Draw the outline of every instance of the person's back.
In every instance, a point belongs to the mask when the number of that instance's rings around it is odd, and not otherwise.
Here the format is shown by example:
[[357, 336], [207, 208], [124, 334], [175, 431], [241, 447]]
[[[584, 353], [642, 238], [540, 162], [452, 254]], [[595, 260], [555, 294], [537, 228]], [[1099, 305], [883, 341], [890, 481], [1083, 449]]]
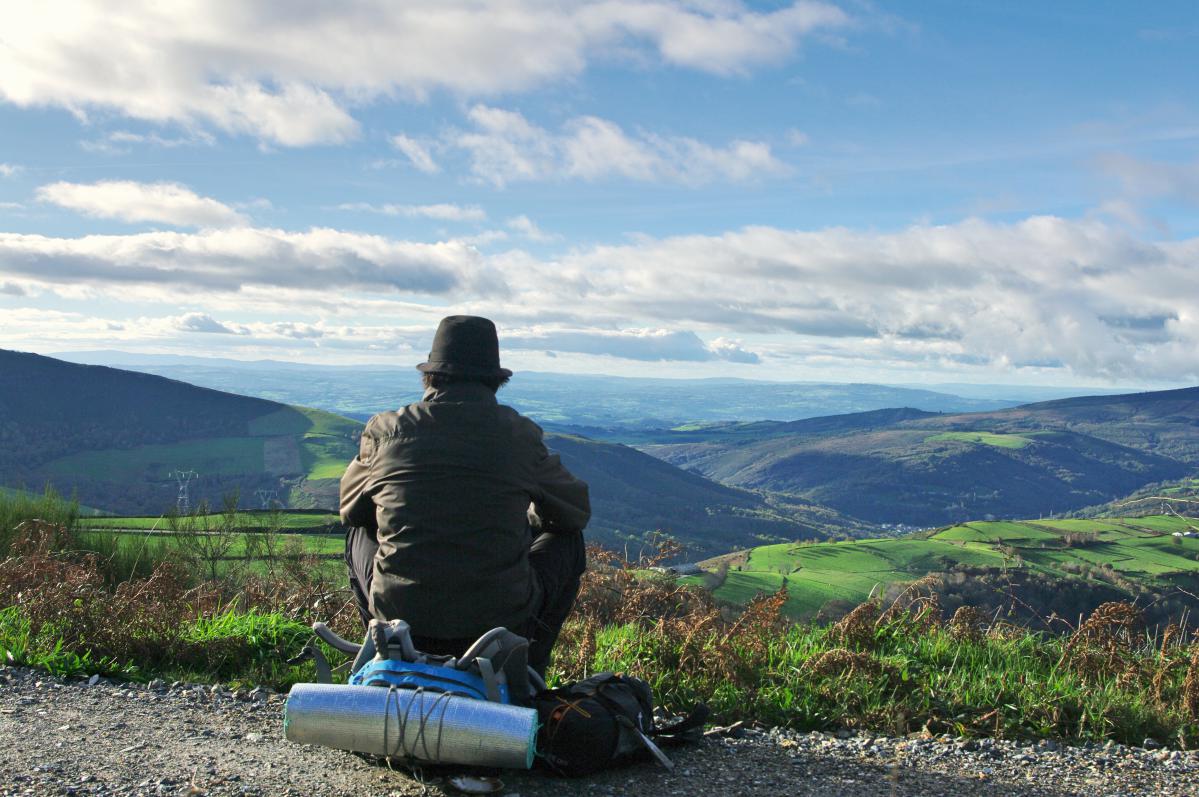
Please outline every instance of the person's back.
[[[544, 446], [540, 427], [497, 401], [494, 393], [511, 373], [499, 367], [494, 327], [484, 319], [452, 317], [442, 322], [429, 362], [422, 365], [427, 391], [420, 402], [373, 417], [364, 430], [360, 453], [342, 478], [342, 521], [352, 527], [347, 539], [347, 562], [363, 619], [405, 619], [426, 645], [452, 653], [491, 627], [503, 626], [534, 639], [530, 660], [543, 670], [554, 638], [574, 599], [583, 565], [582, 529], [590, 516], [587, 485], [573, 477]], [[534, 541], [530, 524], [543, 533]]]

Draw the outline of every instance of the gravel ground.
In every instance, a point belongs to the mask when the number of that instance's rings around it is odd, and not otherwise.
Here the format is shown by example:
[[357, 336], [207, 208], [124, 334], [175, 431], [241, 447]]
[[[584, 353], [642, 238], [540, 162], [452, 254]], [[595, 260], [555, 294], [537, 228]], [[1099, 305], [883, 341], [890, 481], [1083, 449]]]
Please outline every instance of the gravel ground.
[[[60, 679], [25, 668], [0, 667], [0, 795], [51, 794], [86, 795], [436, 795], [457, 793], [444, 782], [450, 772], [425, 772], [426, 783], [343, 752], [287, 743], [282, 737], [282, 696], [263, 691], [236, 694], [206, 686], [162, 683], [143, 685]], [[1074, 748], [1043, 742], [1033, 745], [991, 740], [901, 738], [746, 730], [737, 737], [711, 737], [690, 748], [671, 751], [677, 766], [673, 774], [646, 764], [569, 782], [532, 773], [503, 773], [504, 794], [526, 797], [572, 797], [632, 794], [671, 795], [1034, 795], [1044, 797], [1055, 795], [1199, 795], [1199, 753], [1112, 746]]]

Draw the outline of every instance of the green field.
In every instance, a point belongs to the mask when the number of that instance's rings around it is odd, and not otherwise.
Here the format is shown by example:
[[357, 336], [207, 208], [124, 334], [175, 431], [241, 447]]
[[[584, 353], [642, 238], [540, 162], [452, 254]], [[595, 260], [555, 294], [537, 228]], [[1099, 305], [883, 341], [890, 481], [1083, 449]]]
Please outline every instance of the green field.
[[1010, 449], [1022, 449], [1033, 441], [1030, 436], [1025, 436], [1013, 434], [1003, 434], [979, 431], [981, 432], [946, 432], [933, 435], [925, 438], [925, 442], [955, 441], [972, 443]]
[[[795, 617], [810, 616], [831, 599], [857, 604], [893, 585], [907, 583], [931, 573], [946, 572], [959, 565], [1014, 570], [1024, 569], [1059, 578], [1077, 578], [1080, 567], [1109, 567], [1121, 576], [1160, 590], [1199, 578], [1199, 536], [1173, 537], [1173, 533], [1199, 528], [1199, 521], [1169, 516], [1118, 519], [972, 522], [946, 528], [922, 539], [917, 537], [808, 544], [786, 544], [757, 547], [740, 556], [716, 558], [700, 565], [711, 573], [720, 570], [722, 559], [730, 562], [724, 581], [713, 593], [722, 602], [743, 605], [758, 594], [775, 592], [785, 584], [788, 589], [787, 613]], [[686, 578], [691, 583], [703, 583], [704, 576]]]
[[211, 438], [162, 444], [79, 452], [47, 463], [44, 469], [50, 478], [81, 477], [121, 482], [166, 481], [171, 472], [180, 469], [193, 469], [207, 476], [234, 476], [245, 474], [297, 475], [309, 479], [339, 478], [348, 462], [357, 454], [356, 435], [361, 426], [358, 422], [323, 411], [297, 407], [288, 407], [247, 422], [247, 436]]
[[[243, 512], [236, 513], [235, 527], [240, 531], [262, 531], [274, 522], [284, 531], [295, 530], [332, 529], [339, 526], [340, 520], [336, 513], [318, 511], [312, 512], [282, 511], [277, 513], [267, 512]], [[164, 515], [155, 516], [82, 518], [79, 524], [81, 529], [158, 530], [168, 531], [171, 527], [168, 517]]]
[[81, 452], [54, 460], [45, 467], [46, 471], [53, 477], [78, 476], [115, 481], [166, 480], [172, 471], [181, 467], [196, 469], [206, 474], [235, 475], [243, 473], [260, 473], [264, 471], [263, 438], [210, 438], [203, 440], [144, 446], [128, 449], [113, 449]]

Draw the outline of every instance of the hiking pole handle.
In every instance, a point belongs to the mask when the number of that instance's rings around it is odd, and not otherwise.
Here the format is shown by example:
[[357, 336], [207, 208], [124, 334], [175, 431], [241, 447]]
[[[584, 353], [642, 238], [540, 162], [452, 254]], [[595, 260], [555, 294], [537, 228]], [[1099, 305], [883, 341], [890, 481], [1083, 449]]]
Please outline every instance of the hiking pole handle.
[[345, 639], [341, 637], [334, 632], [323, 622], [318, 621], [313, 623], [312, 627], [315, 634], [321, 639], [335, 649], [348, 654], [357, 654], [360, 649], [360, 645]]

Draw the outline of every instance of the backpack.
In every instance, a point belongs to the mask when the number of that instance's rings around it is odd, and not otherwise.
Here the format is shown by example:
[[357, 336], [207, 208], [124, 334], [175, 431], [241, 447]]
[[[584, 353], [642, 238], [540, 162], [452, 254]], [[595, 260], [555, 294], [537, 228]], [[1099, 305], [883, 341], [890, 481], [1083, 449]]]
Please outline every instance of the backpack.
[[[320, 622], [313, 626], [318, 637], [342, 651], [355, 654], [348, 681], [350, 685], [385, 686], [443, 693], [520, 706], [529, 706], [534, 689], [544, 687], [544, 683], [527, 665], [528, 640], [502, 628], [495, 628], [481, 636], [461, 657], [427, 654], [416, 649], [412, 641], [410, 627], [403, 619], [386, 622], [371, 620], [361, 647], [338, 637]], [[315, 645], [309, 645], [305, 652], [317, 661], [318, 682], [331, 682], [330, 670]]]
[[678, 743], [697, 739], [709, 712], [702, 703], [684, 720], [663, 728], [655, 727], [652, 690], [647, 682], [633, 677], [604, 672], [579, 682], [540, 692], [534, 697], [533, 706], [538, 710], [538, 762], [551, 771], [563, 776], [574, 777], [652, 757], [669, 770], [674, 765], [655, 742]]

